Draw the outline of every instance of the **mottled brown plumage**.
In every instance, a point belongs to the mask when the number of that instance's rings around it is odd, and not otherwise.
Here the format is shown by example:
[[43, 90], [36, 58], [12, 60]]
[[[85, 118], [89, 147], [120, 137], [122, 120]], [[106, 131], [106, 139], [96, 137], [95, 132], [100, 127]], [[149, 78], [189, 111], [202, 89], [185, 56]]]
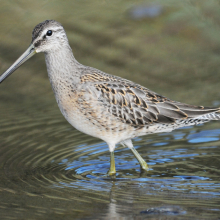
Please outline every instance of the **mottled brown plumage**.
[[194, 119], [200, 116], [219, 111], [219, 108], [209, 108], [201, 106], [195, 106], [173, 101], [150, 90], [142, 86], [121, 78], [106, 74], [98, 73], [91, 69], [89, 74], [81, 75], [81, 83], [85, 83], [91, 87], [95, 87], [100, 93], [99, 97], [99, 101], [104, 103], [108, 111], [114, 116], [120, 119], [122, 123], [126, 123], [137, 128], [156, 123], [169, 124], [175, 123], [178, 120], [185, 120]]

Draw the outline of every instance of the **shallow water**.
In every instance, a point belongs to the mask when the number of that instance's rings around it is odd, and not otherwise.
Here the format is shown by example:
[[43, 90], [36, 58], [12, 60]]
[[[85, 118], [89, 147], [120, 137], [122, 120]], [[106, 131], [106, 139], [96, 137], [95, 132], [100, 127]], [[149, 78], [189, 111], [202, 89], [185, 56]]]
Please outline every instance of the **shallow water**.
[[[151, 167], [149, 173], [141, 173], [139, 165], [129, 149], [118, 146], [115, 152], [117, 174], [115, 178], [111, 178], [106, 175], [109, 168], [110, 157], [107, 145], [100, 140], [86, 135], [76, 130], [67, 123], [59, 111], [47, 78], [43, 55], [38, 55], [25, 64], [4, 82], [0, 86], [0, 219], [147, 219], [220, 219], [220, 122], [212, 122], [202, 125], [179, 129], [169, 133], [156, 134], [134, 139], [134, 146]], [[123, 1], [111, 3], [107, 1], [94, 1], [90, 4], [86, 1], [70, 1], [65, 4], [56, 1], [52, 6], [48, 1], [28, 2], [14, 4], [10, 1], [1, 2], [0, 15], [5, 24], [0, 26], [0, 37], [1, 41], [0, 50], [0, 66], [2, 73], [26, 48], [30, 40], [32, 27], [45, 19], [53, 18], [63, 23], [77, 58], [80, 62], [135, 81], [171, 98], [192, 104], [219, 105], [219, 78], [218, 73], [219, 65], [218, 56], [207, 50], [207, 40], [204, 47], [202, 41], [188, 40], [188, 33], [172, 38], [176, 23], [167, 25], [164, 20], [167, 12], [158, 20], [132, 21], [127, 15], [128, 10], [134, 6], [134, 1]], [[190, 56], [196, 59], [191, 63]]]
[[[123, 217], [140, 219], [149, 218], [167, 218], [171, 219], [202, 218], [216, 219], [220, 214], [219, 204], [220, 200], [220, 163], [219, 159], [220, 149], [220, 131], [218, 122], [213, 122], [204, 125], [175, 130], [171, 133], [156, 134], [134, 139], [134, 145], [149, 164], [151, 170], [147, 173], [140, 173], [140, 167], [130, 150], [119, 146], [115, 153], [117, 174], [116, 178], [111, 178], [106, 175], [109, 167], [109, 154], [107, 145], [101, 141], [81, 133], [70, 126], [61, 116], [54, 103], [47, 103], [41, 98], [22, 101], [16, 101], [6, 104], [2, 104], [0, 124], [1, 124], [0, 133], [0, 215], [7, 219], [15, 219], [25, 217], [25, 219], [39, 219], [43, 217], [48, 219], [95, 218], [106, 219]], [[42, 106], [35, 107], [40, 102]]]

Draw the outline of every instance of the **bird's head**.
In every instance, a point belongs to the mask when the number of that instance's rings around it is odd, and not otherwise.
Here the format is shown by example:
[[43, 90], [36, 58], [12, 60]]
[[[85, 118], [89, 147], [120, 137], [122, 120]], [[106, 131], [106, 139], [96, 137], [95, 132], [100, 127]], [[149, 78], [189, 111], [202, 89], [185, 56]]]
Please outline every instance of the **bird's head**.
[[63, 47], [68, 46], [68, 40], [64, 29], [62, 25], [58, 22], [54, 20], [47, 20], [43, 22], [38, 24], [34, 29], [32, 33], [32, 41], [30, 45], [26, 51], [3, 73], [0, 77], [0, 83], [5, 79], [24, 63], [26, 61], [34, 55], [41, 52], [48, 53], [53, 52], [59, 50]]

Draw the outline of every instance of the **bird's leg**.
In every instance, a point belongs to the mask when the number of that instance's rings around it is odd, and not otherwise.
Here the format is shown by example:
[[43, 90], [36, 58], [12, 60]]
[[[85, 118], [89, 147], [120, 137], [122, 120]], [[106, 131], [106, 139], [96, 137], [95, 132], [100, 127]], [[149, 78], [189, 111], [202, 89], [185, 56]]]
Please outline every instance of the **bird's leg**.
[[108, 175], [111, 175], [109, 176], [114, 175], [116, 174], [115, 163], [114, 155], [114, 151], [113, 151], [111, 152], [110, 153], [110, 159], [111, 157], [110, 162], [110, 168], [108, 172]]
[[132, 152], [136, 158], [139, 162], [142, 169], [146, 171], [150, 170], [149, 169], [147, 164], [137, 151], [133, 146], [132, 148], [130, 148]]

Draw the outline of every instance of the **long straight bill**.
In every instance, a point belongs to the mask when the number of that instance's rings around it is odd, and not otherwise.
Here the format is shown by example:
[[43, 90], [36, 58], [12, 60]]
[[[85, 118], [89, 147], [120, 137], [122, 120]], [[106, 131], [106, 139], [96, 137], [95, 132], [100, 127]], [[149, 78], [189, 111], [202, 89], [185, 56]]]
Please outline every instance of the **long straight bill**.
[[34, 47], [32, 43], [25, 52], [11, 65], [11, 67], [6, 70], [0, 77], [0, 84], [3, 81], [18, 68], [26, 61], [33, 56], [36, 52]]

